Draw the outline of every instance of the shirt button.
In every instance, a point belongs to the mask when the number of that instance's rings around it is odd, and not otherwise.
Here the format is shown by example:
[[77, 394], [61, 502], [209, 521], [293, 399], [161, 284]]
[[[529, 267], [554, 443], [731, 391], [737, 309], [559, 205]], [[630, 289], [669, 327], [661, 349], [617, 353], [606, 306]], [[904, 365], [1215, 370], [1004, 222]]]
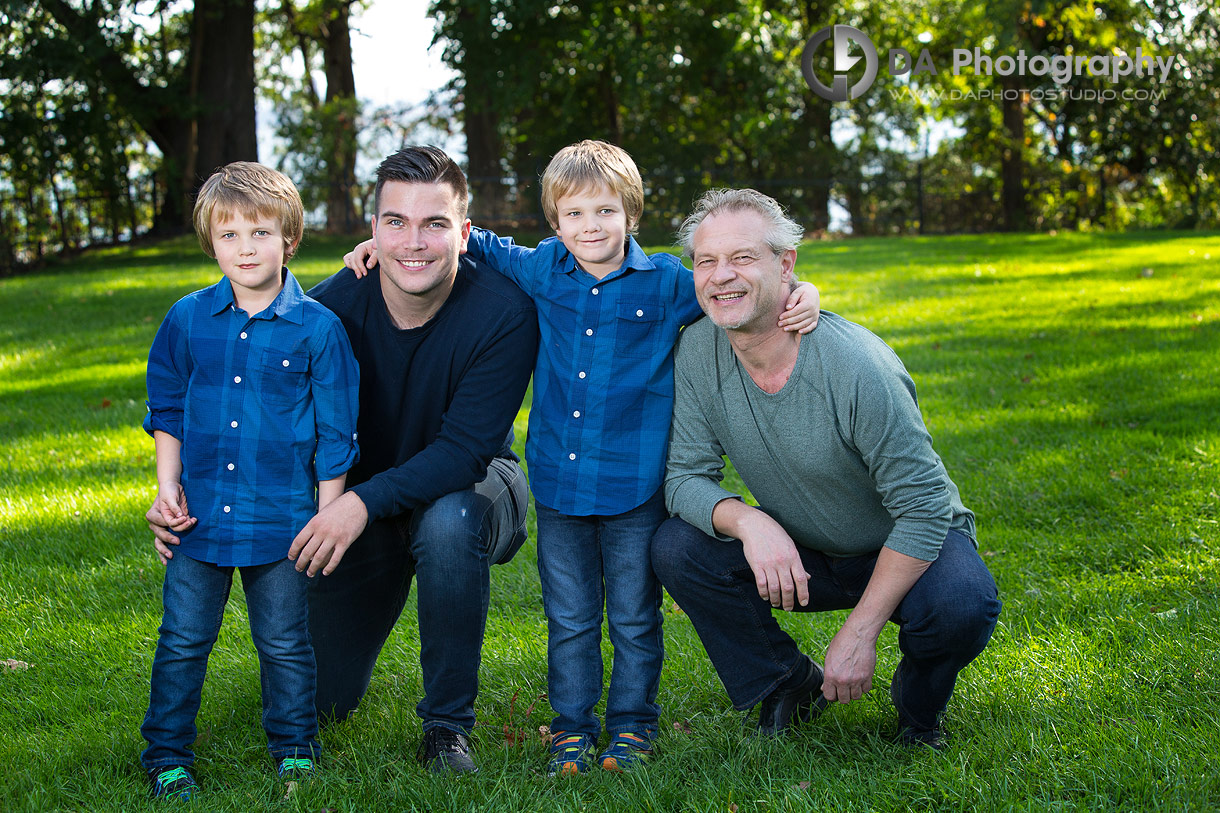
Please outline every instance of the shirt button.
[[599, 294], [599, 289], [595, 287], [595, 289], [594, 287], [591, 292], [594, 296]]
[[585, 330], [585, 332], [587, 336], [592, 336], [594, 331], [590, 328]]
[[578, 418], [582, 415], [581, 414], [579, 410], [577, 410], [573, 412], [573, 417]]
[[586, 372], [581, 370], [578, 374], [578, 378], [582, 379], [586, 378]]
[[244, 331], [240, 333], [240, 338], [242, 339], [246, 339], [247, 337], [247, 332]]
[[569, 460], [574, 460], [577, 458], [576, 457], [575, 453], [570, 453], [569, 456]]
[[233, 429], [238, 427], [238, 421], [234, 420], [235, 421], [231, 421], [230, 425]]
[[636, 312], [636, 316], [641, 318], [644, 314], [644, 313], [642, 309], [638, 309]]
[[224, 514], [225, 512], [226, 514], [231, 512], [231, 507], [227, 505], [223, 507]]
[[240, 376], [235, 376], [234, 379], [234, 383], [240, 384], [242, 380]]
[[290, 363], [288, 359], [284, 359], [282, 362], [282, 366], [285, 367], [289, 367]]
[[235, 464], [231, 463], [229, 463], [228, 465], [227, 463], [227, 468], [230, 472], [231, 471], [235, 469]]

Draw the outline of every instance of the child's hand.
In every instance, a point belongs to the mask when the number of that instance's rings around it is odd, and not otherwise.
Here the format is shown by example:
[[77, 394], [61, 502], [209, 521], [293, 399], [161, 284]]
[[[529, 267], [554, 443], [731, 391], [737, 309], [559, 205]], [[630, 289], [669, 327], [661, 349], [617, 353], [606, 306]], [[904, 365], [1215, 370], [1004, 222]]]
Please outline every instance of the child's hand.
[[179, 532], [187, 530], [196, 523], [196, 519], [190, 516], [184, 491], [178, 482], [161, 484], [158, 489], [157, 503], [166, 526], [172, 531]]
[[343, 259], [346, 267], [352, 269], [358, 279], [367, 275], [367, 271], [377, 265], [377, 261], [375, 249], [375, 241], [371, 238], [355, 246], [352, 251], [344, 255]]
[[803, 334], [807, 334], [816, 328], [820, 317], [820, 295], [818, 289], [809, 282], [799, 282], [790, 294], [778, 324], [785, 331], [798, 331]]

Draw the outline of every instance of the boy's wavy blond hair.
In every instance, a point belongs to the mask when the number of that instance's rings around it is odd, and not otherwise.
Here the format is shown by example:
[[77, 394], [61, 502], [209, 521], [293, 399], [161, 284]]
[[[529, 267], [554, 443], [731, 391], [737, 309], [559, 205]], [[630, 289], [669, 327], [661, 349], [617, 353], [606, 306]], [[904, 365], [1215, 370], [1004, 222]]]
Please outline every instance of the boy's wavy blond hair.
[[584, 140], [561, 149], [551, 160], [542, 176], [542, 204], [545, 215], [553, 230], [558, 227], [558, 199], [566, 195], [594, 188], [604, 184], [622, 199], [627, 222], [627, 232], [632, 235], [638, 227], [643, 207], [644, 195], [642, 182], [637, 166], [626, 151], [617, 146], [599, 140]]
[[201, 248], [209, 257], [216, 258], [210, 231], [213, 213], [217, 214], [221, 220], [226, 220], [238, 214], [251, 219], [261, 216], [278, 218], [284, 241], [284, 263], [292, 257], [303, 236], [303, 205], [298, 191], [292, 181], [284, 174], [258, 163], [244, 161], [231, 163], [215, 171], [199, 189], [193, 212], [193, 223]]

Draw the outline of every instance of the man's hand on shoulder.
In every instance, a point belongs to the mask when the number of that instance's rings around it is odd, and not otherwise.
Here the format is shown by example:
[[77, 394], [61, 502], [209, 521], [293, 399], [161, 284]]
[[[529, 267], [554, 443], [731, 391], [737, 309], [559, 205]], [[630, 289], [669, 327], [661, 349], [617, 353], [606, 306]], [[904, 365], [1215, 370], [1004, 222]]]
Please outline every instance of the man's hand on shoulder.
[[727, 499], [718, 503], [713, 511], [713, 524], [718, 532], [741, 539], [745, 557], [754, 574], [759, 595], [774, 607], [790, 611], [798, 603], [805, 607], [809, 602], [808, 579], [794, 541], [778, 522], [761, 510], [747, 505], [736, 499]]
[[368, 524], [368, 512], [364, 503], [354, 492], [348, 491], [319, 511], [305, 526], [295, 538], [288, 553], [288, 559], [296, 561], [296, 570], [301, 571], [308, 569], [308, 576], [312, 578], [320, 571], [325, 575], [330, 575], [340, 563], [346, 551]]

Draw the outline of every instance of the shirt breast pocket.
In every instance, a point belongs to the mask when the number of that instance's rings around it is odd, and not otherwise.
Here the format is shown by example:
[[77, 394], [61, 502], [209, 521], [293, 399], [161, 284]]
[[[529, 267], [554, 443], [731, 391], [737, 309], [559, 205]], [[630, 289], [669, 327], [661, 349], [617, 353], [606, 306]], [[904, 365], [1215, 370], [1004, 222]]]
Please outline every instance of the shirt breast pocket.
[[286, 405], [296, 405], [304, 398], [308, 390], [309, 357], [304, 355], [283, 353], [283, 351], [268, 350], [263, 353], [260, 365], [260, 389], [256, 396], [270, 403]]
[[665, 306], [658, 302], [638, 300], [633, 302], [619, 303], [617, 307], [616, 320], [615, 352], [627, 356], [639, 358], [649, 358], [668, 349], [663, 347], [664, 343]]

